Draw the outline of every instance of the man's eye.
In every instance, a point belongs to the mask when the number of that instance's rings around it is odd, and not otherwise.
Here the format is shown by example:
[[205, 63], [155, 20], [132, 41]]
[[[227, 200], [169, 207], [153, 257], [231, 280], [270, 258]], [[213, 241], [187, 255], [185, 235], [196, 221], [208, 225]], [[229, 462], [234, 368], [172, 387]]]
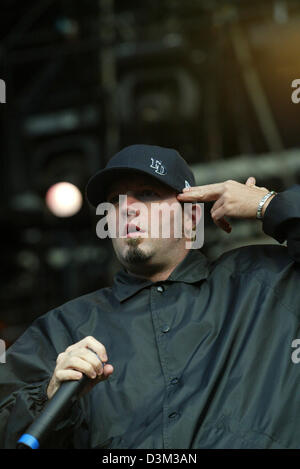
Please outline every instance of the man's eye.
[[145, 197], [158, 197], [158, 194], [154, 191], [149, 189], [145, 189], [140, 192], [141, 195]]
[[109, 203], [113, 204], [117, 204], [119, 201], [119, 196], [117, 195], [112, 197], [111, 197], [108, 199]]

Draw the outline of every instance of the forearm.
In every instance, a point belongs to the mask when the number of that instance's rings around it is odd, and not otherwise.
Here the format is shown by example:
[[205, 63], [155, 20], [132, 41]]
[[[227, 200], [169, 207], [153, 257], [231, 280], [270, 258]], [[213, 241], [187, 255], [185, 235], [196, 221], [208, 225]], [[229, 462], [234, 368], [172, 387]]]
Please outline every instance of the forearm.
[[[0, 446], [7, 448], [15, 448], [18, 439], [35, 419], [40, 415], [48, 401], [47, 390], [52, 375], [57, 354], [57, 346], [54, 335], [55, 330], [59, 330], [59, 326], [50, 313], [48, 316], [39, 318], [7, 351], [5, 364], [1, 365], [0, 382]], [[81, 416], [80, 408], [74, 406], [74, 412], [64, 418], [64, 422], [59, 422], [59, 428], [55, 428], [52, 435], [50, 444], [61, 448], [65, 440], [61, 430], [63, 426], [67, 438]]]
[[295, 185], [290, 188], [277, 194], [267, 201], [263, 217], [263, 231], [281, 243], [287, 240], [287, 245], [289, 254], [296, 262], [300, 262], [300, 185]]

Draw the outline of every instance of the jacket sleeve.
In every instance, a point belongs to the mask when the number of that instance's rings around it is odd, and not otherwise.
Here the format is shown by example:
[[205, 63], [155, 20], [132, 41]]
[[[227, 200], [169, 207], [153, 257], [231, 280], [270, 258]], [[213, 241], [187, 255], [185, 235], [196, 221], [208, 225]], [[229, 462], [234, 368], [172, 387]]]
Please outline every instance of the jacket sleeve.
[[[55, 367], [57, 355], [72, 343], [68, 334], [62, 327], [58, 327], [58, 322], [53, 313], [49, 313], [37, 319], [11, 347], [7, 350], [5, 363], [0, 364], [0, 448], [16, 448], [17, 441], [27, 428], [42, 411], [47, 403], [47, 388]], [[75, 402], [65, 420], [58, 423], [51, 433], [49, 441], [45, 442], [45, 447], [61, 448], [70, 445], [72, 432], [80, 420], [80, 406]]]
[[300, 263], [300, 185], [293, 185], [288, 189], [277, 194], [270, 202], [265, 212], [263, 220], [263, 231], [274, 238], [280, 243], [287, 241], [287, 245], [288, 253], [292, 259], [298, 263]]

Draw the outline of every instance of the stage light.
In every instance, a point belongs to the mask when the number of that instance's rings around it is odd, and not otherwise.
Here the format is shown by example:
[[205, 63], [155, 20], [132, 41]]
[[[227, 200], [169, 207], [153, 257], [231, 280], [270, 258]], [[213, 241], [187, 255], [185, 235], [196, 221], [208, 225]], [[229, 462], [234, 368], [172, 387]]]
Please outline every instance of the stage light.
[[74, 215], [79, 211], [83, 203], [81, 191], [74, 185], [70, 183], [66, 182], [60, 182], [55, 184], [49, 188], [46, 194], [46, 204], [49, 209], [55, 216], [60, 217], [70, 217]]

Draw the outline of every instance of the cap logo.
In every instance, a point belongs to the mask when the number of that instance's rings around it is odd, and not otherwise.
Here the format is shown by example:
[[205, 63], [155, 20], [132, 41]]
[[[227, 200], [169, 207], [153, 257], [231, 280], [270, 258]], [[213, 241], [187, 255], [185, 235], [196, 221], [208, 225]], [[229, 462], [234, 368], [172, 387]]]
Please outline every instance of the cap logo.
[[162, 164], [162, 161], [158, 160], [155, 160], [155, 159], [151, 157], [151, 163], [150, 168], [154, 169], [156, 174], [162, 175], [166, 175], [167, 173], [166, 169], [165, 168]]
[[185, 188], [187, 188], [191, 187], [191, 186], [187, 180], [185, 180]]

